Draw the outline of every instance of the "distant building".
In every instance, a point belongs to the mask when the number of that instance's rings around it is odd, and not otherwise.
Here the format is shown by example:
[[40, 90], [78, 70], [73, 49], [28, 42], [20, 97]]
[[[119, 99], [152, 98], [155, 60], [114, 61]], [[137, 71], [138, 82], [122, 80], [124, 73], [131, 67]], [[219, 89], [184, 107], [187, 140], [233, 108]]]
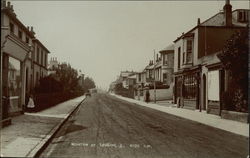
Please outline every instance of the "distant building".
[[118, 82], [114, 81], [110, 84], [109, 88], [109, 92], [114, 93], [115, 91], [115, 87], [117, 83]]
[[156, 100], [167, 100], [172, 99], [173, 95], [173, 76], [174, 56], [174, 45], [172, 44], [159, 52], [160, 56], [157, 53], [155, 63], [151, 60], [150, 60], [148, 65], [142, 70], [137, 73], [136, 76], [136, 87], [135, 98], [141, 100], [145, 99], [145, 89], [149, 90], [150, 94], [150, 101], [154, 100], [154, 96], [153, 92], [154, 82], [156, 83]]
[[135, 74], [135, 72], [131, 71], [122, 71], [121, 70], [120, 75], [119, 77], [122, 82], [123, 87], [128, 89], [129, 87], [129, 83], [127, 79], [128, 79], [128, 77]]
[[57, 73], [56, 72], [56, 68], [58, 68], [59, 64], [59, 63], [56, 57], [52, 57], [49, 62], [48, 67], [48, 75], [53, 74]]
[[173, 76], [174, 60], [174, 45], [172, 44], [167, 47], [159, 52], [161, 55], [160, 60], [161, 58], [160, 63], [161, 63], [159, 67], [157, 75], [158, 74], [160, 74], [160, 76], [158, 77], [160, 81], [164, 84], [166, 84], [170, 86], [173, 82]]

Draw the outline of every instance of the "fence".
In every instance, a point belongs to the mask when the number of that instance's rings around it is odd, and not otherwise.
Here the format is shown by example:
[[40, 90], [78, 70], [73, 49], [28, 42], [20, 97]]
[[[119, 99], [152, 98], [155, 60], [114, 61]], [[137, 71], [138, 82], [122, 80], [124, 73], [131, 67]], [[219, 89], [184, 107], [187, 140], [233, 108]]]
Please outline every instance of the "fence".
[[34, 100], [35, 106], [34, 111], [40, 111], [53, 106], [60, 103], [70, 99], [80, 96], [84, 94], [81, 92], [60, 92], [58, 93], [53, 93], [37, 94], [34, 95]]

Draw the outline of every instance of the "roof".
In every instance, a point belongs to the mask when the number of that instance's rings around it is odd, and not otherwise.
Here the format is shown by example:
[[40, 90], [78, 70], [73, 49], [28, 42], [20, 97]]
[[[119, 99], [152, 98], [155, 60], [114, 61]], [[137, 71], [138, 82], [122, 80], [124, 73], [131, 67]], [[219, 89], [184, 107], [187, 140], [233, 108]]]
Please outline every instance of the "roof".
[[127, 77], [132, 74], [136, 72], [130, 71], [121, 71], [120, 76], [123, 77]]
[[162, 50], [174, 50], [174, 44], [171, 44], [169, 45], [165, 48]]
[[[220, 12], [216, 14], [210, 18], [206, 20], [202, 23], [199, 25], [204, 26], [225, 26], [225, 19], [224, 12]], [[239, 9], [232, 11], [232, 22], [233, 26], [239, 26], [246, 27], [247, 25], [247, 23], [238, 22], [235, 13], [236, 15], [237, 11], [242, 10], [246, 11], [250, 11], [249, 9]]]
[[145, 72], [148, 65], [142, 69], [140, 69], [140, 71], [136, 72], [138, 73], [136, 74]]
[[134, 74], [127, 77], [130, 79], [136, 79], [136, 74]]
[[154, 64], [153, 65], [149, 65], [144, 69], [154, 69]]
[[160, 53], [170, 53], [174, 51], [174, 44], [171, 44], [169, 45], [162, 50], [158, 52]]
[[5, 7], [3, 8], [1, 8], [1, 14], [4, 13], [5, 13], [9, 16], [11, 20], [15, 21], [19, 27], [21, 27], [25, 33], [26, 33], [32, 38], [36, 37], [34, 35], [34, 33], [33, 33], [19, 20], [14, 12], [14, 11], [11, 10], [11, 8]]
[[39, 40], [35, 38], [35, 39], [32, 40], [35, 41], [41, 46], [49, 53], [50, 53], [50, 52]]
[[30, 30], [19, 20], [14, 12], [12, 4], [11, 6], [8, 6], [8, 5], [4, 7], [4, 5], [5, 5], [7, 4], [2, 4], [2, 3], [6, 3], [7, 2], [2, 2], [1, 4], [1, 14], [4, 13], [6, 13], [10, 18], [12, 20], [18, 24], [23, 30], [23, 31], [31, 37], [33, 41], [37, 41], [39, 44], [40, 45], [49, 53], [51, 52], [35, 37], [35, 33], [31, 30]]
[[[225, 26], [225, 19], [224, 12], [220, 12], [216, 14], [210, 18], [201, 23], [202, 24], [197, 25], [188, 31], [189, 32], [184, 33], [175, 40], [173, 41], [175, 42], [184, 37], [188, 34], [190, 33], [198, 27], [227, 27], [229, 26]], [[236, 13], [238, 13], [236, 12], [240, 10], [249, 11], [250, 13], [250, 9], [237, 9], [233, 11], [232, 12], [232, 24], [234, 25], [230, 27], [247, 27], [248, 23], [246, 23], [238, 22], [236, 18], [237, 17]]]

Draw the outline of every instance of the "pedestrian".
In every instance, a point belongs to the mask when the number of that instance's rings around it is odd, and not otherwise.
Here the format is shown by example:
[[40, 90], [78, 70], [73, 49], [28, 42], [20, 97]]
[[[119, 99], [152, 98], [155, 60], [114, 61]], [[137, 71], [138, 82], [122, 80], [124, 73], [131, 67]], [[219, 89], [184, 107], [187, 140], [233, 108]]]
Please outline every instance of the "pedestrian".
[[27, 103], [28, 112], [33, 112], [34, 111], [35, 105], [33, 99], [33, 95], [30, 95], [29, 98], [28, 105]]
[[146, 102], [148, 103], [150, 100], [150, 94], [148, 89], [146, 92]]

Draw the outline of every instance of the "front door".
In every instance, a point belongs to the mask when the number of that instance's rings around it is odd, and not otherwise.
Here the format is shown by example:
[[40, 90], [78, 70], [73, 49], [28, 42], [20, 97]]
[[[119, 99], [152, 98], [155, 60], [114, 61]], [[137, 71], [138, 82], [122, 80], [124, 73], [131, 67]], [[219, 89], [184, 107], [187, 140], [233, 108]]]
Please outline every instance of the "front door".
[[203, 110], [206, 110], [206, 99], [207, 101], [206, 96], [206, 77], [204, 73], [203, 75]]

